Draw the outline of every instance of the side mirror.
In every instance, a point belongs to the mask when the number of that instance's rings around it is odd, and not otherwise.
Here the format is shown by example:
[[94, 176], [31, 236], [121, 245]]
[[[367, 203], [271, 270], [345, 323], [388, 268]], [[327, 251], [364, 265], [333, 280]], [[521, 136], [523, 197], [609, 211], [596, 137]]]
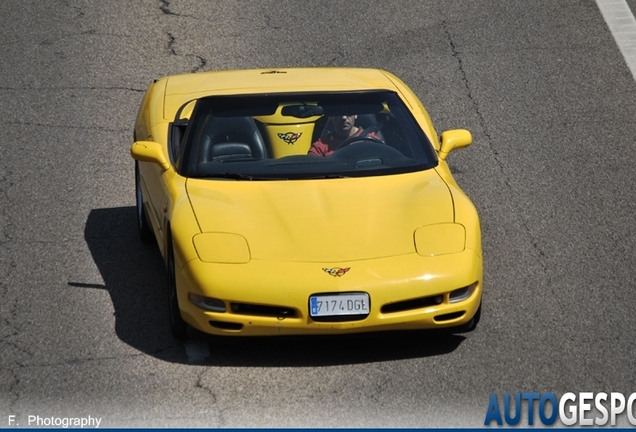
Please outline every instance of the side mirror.
[[161, 144], [150, 141], [137, 141], [132, 144], [130, 151], [132, 157], [137, 161], [150, 162], [160, 165], [163, 170], [167, 170], [170, 166]]
[[463, 129], [447, 130], [441, 134], [441, 146], [438, 155], [440, 159], [445, 160], [448, 154], [453, 150], [466, 147], [472, 143], [472, 134], [467, 130]]

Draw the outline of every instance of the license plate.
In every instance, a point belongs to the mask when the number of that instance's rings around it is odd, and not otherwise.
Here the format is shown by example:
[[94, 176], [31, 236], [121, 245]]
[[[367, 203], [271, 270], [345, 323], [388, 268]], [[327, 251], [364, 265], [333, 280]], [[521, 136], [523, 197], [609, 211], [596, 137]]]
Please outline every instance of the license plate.
[[370, 301], [368, 293], [345, 293], [334, 295], [318, 295], [310, 296], [309, 302], [310, 308], [310, 316], [315, 317], [340, 316], [347, 315], [365, 315], [369, 314]]

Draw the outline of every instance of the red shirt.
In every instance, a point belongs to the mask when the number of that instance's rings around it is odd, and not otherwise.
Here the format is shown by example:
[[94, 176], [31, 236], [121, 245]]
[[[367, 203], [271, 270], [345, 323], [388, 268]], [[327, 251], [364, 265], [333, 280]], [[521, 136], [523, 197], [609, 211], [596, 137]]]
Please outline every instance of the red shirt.
[[[346, 137], [342, 137], [334, 133], [329, 134], [318, 139], [311, 147], [308, 153], [313, 155], [320, 156], [328, 156], [338, 149], [343, 142], [347, 139], [353, 136], [360, 136], [364, 130], [362, 128], [358, 128], [358, 131], [354, 135]], [[378, 135], [372, 132], [367, 135], [368, 136], [376, 139], [380, 139]]]

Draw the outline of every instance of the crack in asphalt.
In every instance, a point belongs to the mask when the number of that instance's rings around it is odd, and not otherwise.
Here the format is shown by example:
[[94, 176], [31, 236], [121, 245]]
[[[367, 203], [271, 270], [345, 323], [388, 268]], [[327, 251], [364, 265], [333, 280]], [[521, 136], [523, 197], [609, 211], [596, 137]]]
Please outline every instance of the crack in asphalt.
[[69, 0], [63, 0], [63, 2], [62, 2], [65, 7], [69, 8], [77, 13], [77, 16], [81, 17], [85, 15], [81, 7], [71, 5]]
[[205, 391], [210, 397], [212, 401], [212, 403], [217, 403], [217, 397], [213, 390], [204, 384], [202, 379], [206, 372], [204, 371], [197, 376], [197, 380], [195, 384], [195, 388]]
[[278, 30], [283, 28], [282, 25], [272, 25], [271, 20], [272, 22], [272, 19], [270, 15], [264, 15], [264, 20], [265, 24], [264, 28], [267, 29], [271, 29]]
[[95, 91], [106, 90], [108, 91], [113, 90], [118, 90], [135, 92], [140, 93], [145, 93], [146, 89], [138, 89], [130, 87], [101, 87], [93, 86], [85, 87], [81, 86], [73, 87], [75, 86], [59, 87], [38, 87], [26, 86], [24, 87], [0, 87], [0, 91], [32, 91], [61, 90], [97, 90]]
[[[499, 157], [498, 151], [494, 148], [492, 136], [489, 134], [487, 123], [480, 109], [477, 99], [474, 97], [461, 54], [455, 43], [446, 21], [442, 21], [442, 27], [452, 50], [452, 56], [457, 62], [462, 79], [467, 91], [467, 95], [473, 106], [481, 128], [487, 139], [488, 147], [492, 154], [494, 160], [501, 172], [504, 185], [511, 191], [514, 189], [505, 175], [505, 167], [502, 161]], [[529, 237], [534, 250], [539, 254], [541, 264], [546, 275], [548, 274], [548, 267], [544, 259], [546, 255], [539, 245], [528, 224], [520, 217], [518, 222], [523, 226], [524, 230]]]
[[176, 37], [171, 33], [167, 31], [168, 39], [168, 43], [167, 48], [170, 54], [170, 55], [186, 57], [195, 57], [198, 61], [199, 65], [192, 69], [191, 72], [193, 73], [204, 70], [204, 69], [207, 64], [207, 60], [203, 57], [199, 55], [193, 54], [186, 54], [182, 55], [178, 53], [175, 48], [176, 41]]
[[191, 71], [194, 72], [195, 72], [203, 70], [207, 63], [207, 60], [201, 56], [197, 55], [195, 55], [195, 59], [196, 57], [199, 61], [200, 65]]
[[166, 15], [179, 17], [197, 19], [195, 20], [206, 19], [204, 20], [209, 21], [211, 20], [200, 17], [191, 15], [187, 15], [179, 13], [174, 12], [170, 7], [170, 1], [166, 0], [160, 0], [161, 2], [160, 9], [162, 13]]
[[62, 40], [71, 37], [89, 35], [93, 35], [97, 33], [98, 32], [94, 29], [90, 29], [82, 32], [72, 33], [67, 33], [56, 38], [50, 39], [45, 39], [41, 41], [40, 40], [40, 45], [43, 46], [49, 46]]
[[[204, 369], [201, 373], [197, 375], [197, 380], [195, 384], [196, 389], [205, 391], [210, 397], [213, 404], [217, 404], [218, 400], [215, 392], [209, 387], [203, 383], [203, 378], [205, 374], [210, 370]], [[217, 418], [219, 423], [217, 427], [221, 428], [225, 427], [226, 423], [224, 412], [225, 410], [219, 407], [218, 408]]]
[[[9, 340], [12, 337], [20, 334], [17, 306], [17, 298], [9, 299], [10, 288], [5, 281], [9, 281], [17, 266], [13, 260], [8, 260], [0, 260], [0, 271], [2, 272], [0, 286], [0, 298], [2, 301], [0, 308], [2, 327], [3, 333], [0, 339], [0, 346], [2, 346], [2, 351], [6, 353], [7, 347], [14, 347], [18, 350], [24, 352], [28, 355], [33, 355]], [[1, 234], [4, 240], [0, 242], [1, 247], [2, 245], [14, 242], [9, 232], [12, 232], [10, 220], [7, 213], [7, 206], [2, 206], [2, 210], [0, 210], [0, 221], [2, 221]], [[11, 202], [8, 195], [8, 189], [13, 186], [12, 182], [8, 180], [8, 175], [13, 174], [2, 165], [2, 177], [0, 180], [0, 194], [3, 202], [7, 203]]]
[[[8, 188], [13, 186], [13, 184], [8, 178], [6, 173], [7, 173], [6, 166], [2, 166], [2, 177], [0, 180], [0, 194], [3, 203], [7, 203], [11, 202], [8, 195]], [[7, 223], [9, 219], [8, 216], [7, 207], [7, 205], [0, 206], [0, 221], [7, 221]], [[6, 229], [9, 228], [3, 224], [1, 227], [1, 234], [3, 238], [9, 241], [11, 238], [9, 234], [10, 230]], [[8, 272], [7, 268], [7, 274], [3, 275], [2, 281], [7, 280]], [[4, 283], [0, 282], [0, 286], [4, 286]], [[1, 266], [0, 270], [2, 270]]]
[[[9, 288], [4, 282], [0, 282], [0, 297], [2, 300], [2, 306], [0, 306], [2, 328], [4, 334], [0, 338], [0, 346], [3, 353], [6, 353], [11, 348], [30, 357], [34, 354], [9, 339], [20, 334], [20, 321], [18, 317], [17, 301], [14, 297], [11, 302], [8, 298]], [[5, 371], [10, 375], [8, 389], [7, 393], [12, 396], [9, 401], [9, 407], [12, 410], [20, 399], [20, 395], [18, 390], [19, 379], [14, 370], [15, 366], [20, 367], [24, 365], [17, 359], [13, 359], [13, 367], [9, 366]], [[6, 268], [2, 268], [2, 281], [8, 280], [16, 267], [15, 262], [8, 262]], [[0, 191], [5, 199], [4, 202], [8, 202], [6, 188], [7, 180], [3, 176]], [[10, 238], [4, 229], [9, 227], [3, 227], [3, 234], [9, 241]]]
[[65, 39], [90, 35], [105, 36], [109, 37], [126, 38], [130, 39], [136, 37], [133, 35], [110, 33], [104, 33], [98, 32], [95, 28], [80, 32], [65, 33], [56, 37], [41, 40], [38, 42], [25, 39], [18, 39], [18, 38], [11, 40], [4, 39], [0, 44], [0, 46], [14, 46], [20, 44], [36, 44], [43, 47], [47, 47], [55, 44]]
[[[9, 347], [13, 348], [17, 351], [30, 357], [34, 357], [35, 353], [28, 350], [17, 343], [9, 341], [6, 339], [14, 336], [18, 336], [20, 333], [15, 327], [6, 320], [4, 320], [6, 324], [14, 329], [14, 332], [4, 337], [0, 341], [5, 347]], [[20, 367], [26, 367], [26, 365], [17, 360], [14, 360], [14, 364], [18, 365]]]
[[334, 57], [330, 60], [328, 64], [331, 65], [335, 65], [338, 60], [345, 58], [344, 52], [338, 51]]
[[480, 110], [478, 102], [473, 95], [469, 80], [464, 66], [463, 60], [459, 51], [448, 28], [446, 21], [442, 21], [442, 26], [452, 51], [452, 57], [457, 61], [462, 80], [467, 90], [467, 96], [472, 103], [479, 120], [480, 125], [489, 144], [489, 147], [495, 156], [498, 166], [503, 169], [503, 165], [498, 158], [498, 152], [493, 147], [492, 142], [492, 138], [490, 134], [485, 120]]
[[127, 128], [123, 128], [119, 129], [102, 127], [96, 126], [85, 126], [63, 125], [55, 125], [39, 123], [31, 122], [15, 122], [9, 121], [3, 123], [6, 125], [29, 126], [43, 127], [48, 128], [67, 129], [90, 130], [95, 130], [109, 132], [127, 132], [130, 130]]
[[3, 379], [6, 375], [10, 375], [7, 381], [9, 383], [7, 391], [7, 394], [11, 396], [9, 402], [9, 412], [14, 412], [16, 411], [15, 407], [20, 399], [20, 395], [18, 389], [19, 383], [20, 385], [20, 380], [16, 374], [13, 369], [4, 369], [2, 375]]
[[164, 14], [169, 15], [178, 16], [180, 15], [174, 12], [170, 9], [170, 1], [166, 0], [160, 0], [161, 4], [160, 9]]
[[168, 51], [173, 55], [178, 55], [175, 49], [174, 50], [174, 46], [176, 38], [169, 32], [167, 32], [168, 38], [169, 36], [168, 47]]
[[[187, 15], [183, 15], [175, 12], [170, 8], [170, 0], [160, 0], [160, 9], [163, 14], [171, 16], [184, 17], [196, 19], [202, 19], [199, 17]], [[194, 73], [203, 70], [207, 64], [207, 60], [203, 56], [195, 54], [183, 54], [182, 57], [193, 57], [197, 59], [199, 64], [194, 68], [190, 72]], [[172, 55], [177, 56], [181, 55], [177, 51], [175, 47], [177, 39], [171, 32], [166, 32], [168, 37], [168, 42], [167, 46], [168, 52]]]
[[95, 29], [90, 29], [85, 31], [79, 32], [67, 33], [54, 38], [46, 39], [40, 41], [39, 44], [41, 46], [50, 46], [65, 39], [70, 38], [81, 36], [91, 35], [122, 38], [127, 38], [129, 39], [135, 37], [132, 35], [112, 33], [103, 33], [99, 32]]
[[[162, 347], [151, 351], [129, 354], [113, 356], [96, 357], [74, 358], [59, 362], [53, 362], [35, 363], [27, 364], [14, 360], [14, 364], [21, 368], [46, 368], [64, 366], [75, 366], [95, 362], [114, 360], [125, 358], [145, 358], [149, 355], [158, 355], [175, 350], [180, 352], [183, 349], [181, 345], [172, 344], [172, 345]], [[7, 344], [32, 357], [36, 354], [28, 351], [14, 343], [9, 343], [3, 338], [0, 342]], [[10, 371], [13, 369], [6, 369]]]

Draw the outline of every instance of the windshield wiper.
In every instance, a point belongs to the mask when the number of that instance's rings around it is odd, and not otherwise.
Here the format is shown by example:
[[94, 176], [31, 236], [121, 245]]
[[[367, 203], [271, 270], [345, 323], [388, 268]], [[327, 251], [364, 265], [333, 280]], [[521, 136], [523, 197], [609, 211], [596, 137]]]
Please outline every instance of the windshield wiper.
[[319, 175], [310, 177], [307, 178], [310, 179], [335, 179], [350, 178], [350, 176], [348, 176], [340, 174], [327, 174], [323, 175]]
[[201, 177], [210, 178], [223, 178], [239, 180], [253, 180], [258, 179], [252, 176], [245, 175], [238, 173], [217, 173], [213, 174], [208, 174]]
[[270, 177], [261, 177], [236, 173], [231, 173], [218, 173], [201, 175], [199, 178], [216, 178], [240, 180], [254, 181], [265, 180], [301, 180], [324, 179], [337, 179], [350, 178], [350, 176], [339, 174], [310, 175], [286, 176], [282, 176], [278, 175]]
[[239, 180], [255, 181], [276, 180], [288, 180], [288, 177], [282, 177], [278, 176], [272, 177], [262, 177], [237, 173], [217, 173], [213, 174], [209, 174], [200, 176], [200, 177], [205, 178], [221, 178]]

